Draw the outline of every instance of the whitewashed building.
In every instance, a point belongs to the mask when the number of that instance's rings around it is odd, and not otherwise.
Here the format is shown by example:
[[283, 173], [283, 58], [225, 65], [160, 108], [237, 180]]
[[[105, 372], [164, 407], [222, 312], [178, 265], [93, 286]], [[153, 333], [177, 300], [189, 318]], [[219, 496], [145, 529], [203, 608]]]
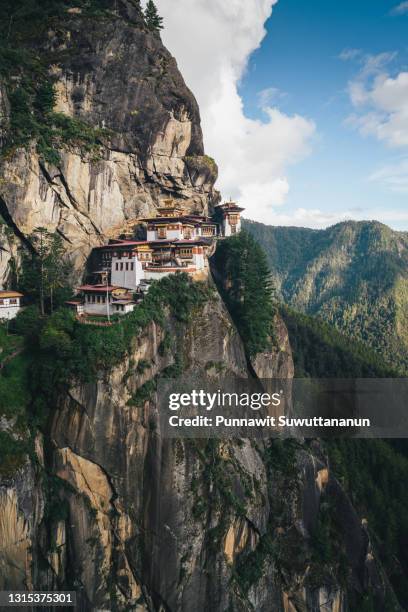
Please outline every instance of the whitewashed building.
[[214, 216], [220, 225], [221, 235], [223, 237], [229, 237], [238, 233], [241, 231], [241, 213], [245, 208], [239, 207], [235, 202], [229, 201], [231, 202], [226, 202], [215, 207]]
[[84, 304], [82, 299], [74, 299], [66, 301], [65, 302], [65, 306], [71, 310], [75, 312], [76, 315], [81, 316], [84, 314]]
[[180, 271], [192, 274], [205, 271], [208, 266], [207, 255], [212, 242], [204, 237], [188, 240], [179, 239], [154, 241], [113, 241], [109, 244], [95, 249], [98, 254], [98, 267], [103, 269], [93, 272], [101, 278], [109, 273], [110, 285], [125, 288], [136, 292], [143, 280], [157, 280], [167, 275]]
[[[113, 253], [111, 261], [111, 284], [117, 286], [132, 289], [136, 289], [139, 285], [141, 280], [144, 279], [144, 273], [143, 262], [150, 259], [150, 249], [145, 250], [140, 249], [138, 245], [135, 246], [129, 245], [128, 249], [125, 245], [119, 249], [116, 249]], [[146, 253], [147, 259], [144, 258]]]
[[133, 311], [136, 304], [126, 288], [109, 285], [84, 285], [78, 288], [83, 296], [83, 313], [87, 315], [106, 316], [111, 316], [115, 314], [126, 314]]
[[9, 320], [14, 318], [18, 313], [21, 309], [21, 301], [24, 295], [15, 291], [4, 290], [0, 290], [0, 320]]
[[188, 214], [184, 213], [182, 208], [174, 204], [168, 199], [166, 206], [158, 208], [158, 212], [156, 217], [151, 217], [141, 220], [147, 224], [147, 241], [151, 242], [163, 240], [193, 240], [202, 237], [212, 238], [216, 236], [217, 232], [217, 226], [212, 219], [199, 214]]
[[179, 272], [185, 272], [197, 279], [204, 279], [208, 274], [209, 266], [208, 259], [214, 251], [217, 237], [226, 237], [238, 233], [241, 228], [240, 214], [243, 209], [231, 201], [215, 207], [214, 218], [194, 213], [185, 213], [182, 208], [170, 200], [166, 200], [164, 206], [158, 208], [156, 217], [148, 217], [139, 221], [146, 223], [146, 240], [115, 239], [93, 250], [93, 261], [95, 265], [92, 275], [94, 284], [83, 286], [81, 289], [85, 297], [84, 312], [88, 314], [106, 314], [112, 311], [124, 313], [133, 310], [133, 302], [131, 296], [121, 297], [115, 296], [115, 290], [138, 292], [146, 291], [151, 281]]

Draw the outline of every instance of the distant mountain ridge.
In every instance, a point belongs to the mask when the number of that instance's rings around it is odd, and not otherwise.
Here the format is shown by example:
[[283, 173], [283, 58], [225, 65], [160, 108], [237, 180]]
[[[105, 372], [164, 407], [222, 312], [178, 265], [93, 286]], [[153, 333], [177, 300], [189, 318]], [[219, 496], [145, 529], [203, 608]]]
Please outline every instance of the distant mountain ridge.
[[353, 339], [367, 344], [378, 352], [387, 364], [403, 373], [408, 372], [408, 232], [398, 232], [376, 221], [358, 222], [349, 221], [337, 224], [324, 230], [292, 227], [274, 227], [244, 219], [244, 228], [252, 234], [266, 251], [278, 297], [292, 308], [307, 314], [320, 317]]

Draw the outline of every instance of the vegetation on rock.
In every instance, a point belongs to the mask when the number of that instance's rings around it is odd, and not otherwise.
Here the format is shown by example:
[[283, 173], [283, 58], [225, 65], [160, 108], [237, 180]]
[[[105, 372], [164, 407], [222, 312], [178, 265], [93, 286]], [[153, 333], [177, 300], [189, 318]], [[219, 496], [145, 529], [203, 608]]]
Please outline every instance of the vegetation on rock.
[[382, 378], [398, 376], [398, 372], [387, 366], [376, 352], [360, 342], [352, 342], [335, 328], [321, 319], [300, 313], [282, 305], [280, 311], [288, 330], [293, 354], [296, 376], [301, 377], [328, 378], [356, 378], [377, 377]]
[[65, 251], [62, 239], [57, 233], [51, 233], [40, 227], [35, 230], [29, 237], [33, 250], [29, 252], [25, 250], [22, 251], [22, 268], [19, 280], [19, 288], [33, 300], [39, 304], [41, 314], [45, 316], [46, 304], [52, 314], [54, 307], [62, 304], [70, 295], [69, 280], [69, 265], [65, 258]]
[[320, 317], [356, 342], [363, 343], [378, 353], [388, 367], [403, 373], [408, 371], [408, 334], [407, 330], [408, 302], [408, 233], [394, 231], [378, 222], [347, 222], [338, 224], [325, 230], [314, 230], [303, 228], [273, 227], [247, 221], [243, 224], [266, 251], [273, 281], [279, 297], [287, 304], [298, 311]]
[[[28, 147], [31, 142], [35, 142], [38, 153], [43, 160], [53, 164], [58, 164], [60, 160], [59, 150], [65, 147], [75, 147], [92, 157], [98, 157], [103, 138], [109, 134], [106, 130], [92, 127], [83, 121], [54, 110], [56, 100], [55, 87], [55, 79], [51, 74], [50, 68], [53, 63], [58, 63], [58, 59], [51, 52], [39, 55], [33, 46], [34, 40], [51, 25], [56, 18], [64, 15], [72, 3], [61, 0], [42, 2], [38, 0], [24, 0], [17, 5], [9, 0], [5, 0], [0, 7], [0, 79], [4, 86], [9, 108], [5, 124], [5, 135], [2, 146], [2, 155], [7, 156], [20, 147]], [[77, 8], [92, 9], [106, 7], [107, 3], [95, 0], [91, 3], [83, 2], [74, 3]]]
[[184, 160], [185, 160], [187, 166], [191, 172], [203, 173], [203, 169], [210, 174], [214, 181], [217, 179], [218, 173], [218, 167], [215, 161], [212, 157], [205, 155], [197, 155], [193, 156], [185, 156]]
[[18, 336], [9, 334], [6, 324], [1, 324], [0, 329], [0, 417], [1, 424], [0, 431], [0, 476], [11, 476], [17, 469], [23, 465], [26, 459], [26, 455], [30, 448], [29, 413], [30, 394], [29, 389], [29, 369], [31, 361], [29, 357], [22, 353], [22, 338]]
[[[408, 564], [408, 559], [405, 543], [408, 538], [408, 522], [406, 512], [408, 495], [405, 483], [408, 478], [408, 458], [406, 452], [406, 441], [375, 440], [329, 439], [325, 443], [331, 469], [341, 483], [361, 517], [367, 519], [368, 529], [376, 551], [383, 564], [400, 601], [408, 601], [408, 580], [405, 569]], [[287, 325], [295, 362], [295, 376], [301, 377], [308, 376], [323, 378], [388, 377], [398, 376], [396, 372], [386, 367], [374, 351], [357, 343], [350, 343], [349, 339], [323, 321], [296, 312], [287, 308], [282, 308], [282, 315]], [[330, 546], [321, 541], [325, 527], [325, 522], [317, 536], [318, 549], [326, 556]], [[358, 605], [364, 606], [364, 595]]]
[[153, 0], [148, 0], [144, 14], [146, 24], [149, 30], [158, 34], [162, 28], [163, 30], [163, 18], [159, 14], [156, 6]]
[[76, 380], [84, 382], [95, 380], [99, 372], [108, 370], [121, 362], [131, 348], [132, 340], [140, 334], [150, 322], [154, 321], [162, 325], [169, 314], [180, 322], [187, 322], [194, 311], [212, 297], [212, 289], [205, 283], [194, 283], [187, 274], [178, 274], [171, 277], [166, 277], [152, 285], [143, 302], [131, 313], [109, 327], [95, 327], [82, 324], [75, 319], [74, 313], [65, 308], [60, 308], [49, 316], [43, 317], [36, 306], [30, 306], [20, 313], [13, 322], [12, 329], [24, 337], [26, 349], [33, 361], [30, 391], [33, 399], [33, 412], [42, 422], [48, 413], [49, 405], [61, 389]]
[[219, 242], [213, 260], [216, 281], [225, 302], [242, 338], [248, 355], [252, 356], [270, 347], [271, 341], [273, 317], [275, 310], [272, 285], [269, 276], [269, 271], [265, 253], [250, 234], [244, 231], [236, 235]]

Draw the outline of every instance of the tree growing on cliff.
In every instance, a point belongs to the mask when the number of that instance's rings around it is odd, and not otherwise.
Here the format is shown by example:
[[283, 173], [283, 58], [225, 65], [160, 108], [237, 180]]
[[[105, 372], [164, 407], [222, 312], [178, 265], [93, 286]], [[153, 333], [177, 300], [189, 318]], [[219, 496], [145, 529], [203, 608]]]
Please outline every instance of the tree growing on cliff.
[[146, 6], [145, 12], [144, 14], [147, 27], [150, 31], [158, 33], [163, 27], [163, 19], [158, 13], [157, 8], [153, 0], [149, 0]]
[[47, 305], [52, 313], [56, 304], [64, 300], [68, 284], [69, 267], [64, 258], [64, 249], [61, 237], [56, 233], [51, 233], [45, 228], [38, 226], [30, 236], [30, 242], [33, 248], [31, 252], [24, 251], [22, 258], [22, 268], [20, 284], [20, 289], [39, 304], [41, 314], [45, 315]]
[[273, 290], [270, 280], [270, 274], [265, 254], [263, 250], [249, 233], [243, 231], [235, 236], [219, 242], [213, 261], [215, 267], [217, 283], [232, 317], [244, 342], [248, 354], [252, 356], [267, 348], [270, 343], [273, 317], [275, 312]]

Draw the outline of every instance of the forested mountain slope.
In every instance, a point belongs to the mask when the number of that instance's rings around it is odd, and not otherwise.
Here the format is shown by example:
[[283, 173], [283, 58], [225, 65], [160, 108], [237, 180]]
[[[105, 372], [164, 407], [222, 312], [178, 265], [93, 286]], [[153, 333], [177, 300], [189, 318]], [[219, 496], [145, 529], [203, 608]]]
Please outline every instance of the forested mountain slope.
[[[407, 549], [408, 533], [408, 523], [406, 509], [408, 505], [408, 495], [405, 484], [408, 478], [407, 440], [353, 439], [329, 439], [324, 444], [329, 456], [329, 463], [333, 472], [337, 476], [361, 515], [365, 519], [377, 553], [387, 569], [387, 574], [401, 601], [408, 601]], [[320, 378], [393, 377], [395, 372], [386, 368], [375, 352], [358, 343], [350, 343], [348, 339], [322, 320], [282, 307], [281, 313], [287, 327], [294, 360], [295, 376]], [[365, 600], [366, 610], [372, 609], [371, 595]]]
[[[203, 376], [216, 372], [243, 378], [292, 378], [293, 362], [286, 327], [271, 304], [267, 267], [249, 240], [241, 235], [226, 245], [216, 276], [225, 302], [212, 281], [195, 283], [185, 274], [169, 276], [154, 284], [132, 313], [106, 326], [84, 325], [67, 307], [54, 305], [40, 311], [36, 292], [26, 290], [27, 306], [11, 324], [0, 327], [0, 589], [76, 590], [79, 611], [100, 610], [147, 612], [252, 612], [324, 610], [328, 612], [402, 610], [364, 522], [330, 466], [320, 443], [297, 440], [177, 439], [166, 437], [160, 425], [157, 380], [182, 373]], [[209, 213], [217, 200], [215, 163], [204, 154], [198, 106], [156, 30], [151, 30], [139, 0], [3, 0], [0, 4], [0, 217], [0, 283], [12, 287], [21, 277], [25, 251], [30, 253], [34, 270], [41, 258], [30, 236], [39, 225], [60, 237], [73, 284], [82, 278], [91, 249], [116, 234], [126, 221], [152, 214], [163, 199], [174, 197], [188, 210]]]
[[300, 312], [319, 316], [353, 339], [364, 342], [377, 351], [388, 365], [406, 372], [408, 368], [408, 233], [394, 231], [379, 222], [343, 222], [324, 230], [290, 227], [273, 227], [250, 221], [244, 221], [244, 227], [251, 232], [266, 251], [278, 297], [284, 302]]

